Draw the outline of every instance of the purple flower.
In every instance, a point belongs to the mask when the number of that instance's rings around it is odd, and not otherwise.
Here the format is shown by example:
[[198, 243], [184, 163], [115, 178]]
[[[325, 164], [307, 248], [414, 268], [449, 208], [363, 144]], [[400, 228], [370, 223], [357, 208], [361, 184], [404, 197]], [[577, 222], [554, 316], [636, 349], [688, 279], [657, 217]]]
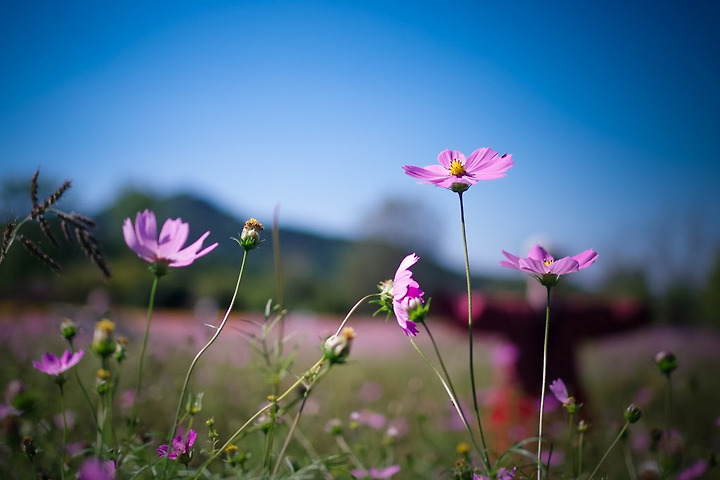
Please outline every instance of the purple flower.
[[179, 456], [188, 454], [190, 448], [195, 442], [197, 435], [196, 431], [191, 428], [186, 441], [183, 441], [182, 435], [179, 435], [172, 440], [172, 449], [168, 452], [169, 448], [167, 444], [161, 445], [156, 450], [159, 457], [163, 459], [166, 455], [171, 459], [177, 459]]
[[460, 192], [467, 190], [470, 186], [474, 185], [480, 180], [490, 180], [503, 177], [508, 169], [513, 166], [512, 155], [506, 154], [500, 156], [489, 147], [477, 149], [466, 158], [462, 152], [448, 149], [441, 152], [438, 156], [439, 165], [431, 165], [424, 168], [404, 164], [403, 169], [407, 175], [422, 180], [417, 183], [430, 184]]
[[530, 274], [534, 276], [545, 286], [552, 286], [556, 284], [560, 276], [569, 273], [575, 272], [588, 267], [595, 261], [598, 255], [593, 249], [589, 249], [571, 257], [566, 257], [556, 260], [540, 245], [535, 245], [530, 251], [527, 257], [523, 258], [517, 256], [509, 253], [503, 250], [502, 253], [507, 259], [499, 262], [501, 266], [508, 268], [516, 269]]
[[677, 480], [693, 480], [702, 477], [705, 472], [706, 472], [708, 465], [705, 460], [699, 460], [694, 463], [678, 474]]
[[146, 209], [143, 213], [137, 212], [134, 229], [130, 218], [126, 218], [123, 224], [123, 233], [127, 246], [142, 259], [153, 264], [164, 263], [171, 267], [183, 267], [192, 264], [196, 259], [205, 255], [214, 249], [218, 244], [213, 244], [201, 250], [203, 242], [209, 235], [209, 231], [204, 233], [197, 241], [185, 248], [181, 248], [187, 240], [189, 233], [189, 225], [179, 218], [166, 220], [161, 230], [158, 238], [155, 214], [151, 211]]
[[103, 461], [93, 458], [92, 458], [85, 461], [80, 468], [78, 475], [78, 480], [111, 480], [115, 478], [115, 472], [116, 468], [113, 461]]
[[401, 470], [400, 465], [393, 465], [388, 467], [382, 468], [375, 468], [373, 467], [366, 471], [361, 469], [354, 469], [350, 472], [354, 477], [359, 478], [382, 479], [390, 478], [395, 474]]
[[33, 366], [37, 369], [52, 376], [58, 376], [74, 366], [80, 361], [84, 354], [83, 350], [73, 353], [69, 350], [66, 350], [62, 355], [60, 359], [52, 353], [45, 353], [42, 357], [40, 362], [33, 361]]
[[412, 273], [409, 268], [418, 261], [419, 257], [413, 253], [405, 257], [402, 261], [396, 272], [393, 282], [393, 310], [398, 323], [406, 335], [411, 336], [417, 335], [418, 331], [416, 323], [410, 320], [409, 310], [415, 309], [424, 302], [422, 298], [424, 292], [419, 288], [419, 284], [412, 278]]
[[556, 379], [550, 384], [549, 388], [557, 400], [563, 404], [567, 404], [570, 398], [566, 387], [564, 383], [561, 379]]
[[[504, 467], [500, 467], [497, 472], [495, 476], [496, 480], [511, 480], [514, 478], [516, 467], [511, 470]], [[473, 474], [473, 480], [490, 480], [490, 477], [477, 474]]]

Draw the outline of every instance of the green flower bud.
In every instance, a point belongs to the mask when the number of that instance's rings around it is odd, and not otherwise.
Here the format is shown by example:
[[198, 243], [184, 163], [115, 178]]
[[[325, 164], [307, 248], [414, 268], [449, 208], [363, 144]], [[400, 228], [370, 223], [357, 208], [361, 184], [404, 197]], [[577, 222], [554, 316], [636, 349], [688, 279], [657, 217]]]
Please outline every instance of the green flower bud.
[[661, 351], [656, 354], [655, 358], [655, 362], [660, 372], [668, 376], [677, 368], [678, 364], [677, 359], [673, 353], [665, 351]]
[[96, 323], [92, 342], [91, 343], [91, 348], [101, 357], [105, 358], [115, 353], [116, 348], [116, 344], [113, 338], [113, 333], [116, 325], [111, 321], [107, 319], [103, 319]]
[[586, 432], [590, 426], [591, 425], [583, 420], [580, 420], [577, 427], [579, 432], [582, 433]]
[[641, 418], [642, 414], [641, 410], [635, 405], [631, 403], [626, 409], [624, 413], [624, 417], [630, 424], [635, 423]]
[[61, 320], [60, 328], [61, 334], [68, 342], [72, 342], [73, 338], [77, 335], [77, 327], [75, 323], [71, 319], [66, 317]]
[[344, 363], [349, 355], [352, 342], [356, 335], [354, 331], [351, 327], [345, 327], [339, 334], [330, 336], [323, 345], [322, 349], [324, 358], [328, 360], [333, 364], [338, 363]]
[[258, 220], [252, 218], [246, 222], [240, 236], [240, 245], [247, 251], [254, 249], [260, 244], [259, 235], [264, 229], [262, 225]]

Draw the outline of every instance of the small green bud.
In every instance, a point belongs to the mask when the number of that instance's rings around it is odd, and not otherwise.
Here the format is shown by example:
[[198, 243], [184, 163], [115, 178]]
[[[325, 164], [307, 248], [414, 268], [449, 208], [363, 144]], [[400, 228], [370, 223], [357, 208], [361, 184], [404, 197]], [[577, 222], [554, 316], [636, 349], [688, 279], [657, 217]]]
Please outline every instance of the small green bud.
[[451, 184], [451, 190], [456, 193], [460, 194], [466, 191], [470, 188], [470, 185], [465, 183], [458, 182]]
[[127, 337], [122, 336], [117, 338], [116, 344], [116, 348], [114, 353], [114, 357], [117, 362], [120, 363], [126, 358], [126, 346], [128, 342]]
[[91, 343], [91, 348], [101, 357], [105, 358], [115, 353], [116, 348], [116, 344], [113, 338], [113, 333], [116, 325], [111, 321], [107, 319], [103, 319], [96, 323], [92, 342]]
[[342, 435], [343, 431], [342, 422], [338, 419], [332, 419], [327, 422], [326, 429], [331, 435], [336, 436]]
[[77, 335], [77, 325], [71, 319], [66, 317], [61, 320], [60, 328], [61, 334], [68, 342], [72, 342], [73, 338]]
[[668, 376], [677, 368], [678, 364], [677, 359], [673, 353], [666, 351], [661, 351], [656, 354], [655, 358], [655, 362], [660, 372]]
[[186, 408], [186, 412], [190, 415], [194, 415], [198, 413], [202, 410], [202, 401], [204, 392], [200, 392], [197, 396], [191, 393], [188, 397]]
[[259, 235], [264, 229], [262, 225], [258, 220], [251, 218], [245, 224], [240, 236], [240, 245], [247, 251], [254, 249], [260, 244]]
[[583, 420], [580, 420], [578, 424], [578, 432], [583, 433], [587, 431], [590, 426], [591, 425]]
[[641, 410], [635, 405], [631, 403], [626, 409], [624, 413], [624, 417], [630, 424], [635, 423], [641, 418], [642, 414]]
[[352, 342], [356, 335], [354, 331], [351, 327], [345, 327], [339, 334], [330, 336], [323, 345], [322, 350], [324, 358], [328, 360], [333, 364], [338, 363], [344, 363], [349, 355]]

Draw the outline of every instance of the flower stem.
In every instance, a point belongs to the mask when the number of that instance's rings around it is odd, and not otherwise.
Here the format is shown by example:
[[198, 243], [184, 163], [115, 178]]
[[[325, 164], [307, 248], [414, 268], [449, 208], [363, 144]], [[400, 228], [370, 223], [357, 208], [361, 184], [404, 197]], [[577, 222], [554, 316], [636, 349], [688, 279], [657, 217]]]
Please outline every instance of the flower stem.
[[[213, 335], [208, 342], [196, 355], [192, 361], [185, 377], [178, 403], [169, 438], [170, 445], [176, 433], [181, 409], [191, 375], [199, 359], [205, 351], [209, 348], [219, 335], [227, 322], [230, 313], [234, 305], [242, 278], [247, 257], [248, 251], [244, 250], [242, 261], [234, 292], [223, 319]], [[166, 463], [164, 472], [167, 472], [167, 461]]]
[[537, 466], [538, 480], [541, 480], [542, 468], [542, 459], [541, 461], [542, 445], [543, 417], [546, 382], [547, 358], [549, 327], [550, 301], [550, 294], [551, 288], [549, 285], [547, 289], [546, 314], [544, 336], [543, 351], [542, 376], [541, 397], [539, 414], [538, 437], [537, 460]]
[[580, 431], [579, 435], [578, 446], [578, 467], [577, 474], [575, 478], [579, 478], [580, 477], [578, 476], [582, 474], [583, 466], [583, 447], [584, 431]]
[[412, 337], [408, 337], [414, 347], [426, 363], [433, 371], [439, 379], [445, 389], [463, 424], [468, 432], [475, 447], [483, 459], [483, 463], [486, 469], [485, 473], [489, 474], [490, 468], [488, 465], [489, 462], [486, 456], [484, 455], [486, 451], [481, 450], [479, 445], [471, 428], [468, 423], [466, 418], [453, 391], [440, 373], [425, 355], [415, 342]]
[[282, 462], [282, 460], [291, 440], [303, 411], [305, 405], [309, 394], [309, 390], [306, 390], [303, 396], [303, 398], [296, 414], [291, 425], [284, 443], [283, 444], [279, 453], [277, 459], [275, 466], [274, 466], [271, 478], [275, 478]]
[[346, 315], [337, 330], [335, 336], [339, 335], [345, 325], [351, 316], [360, 305], [368, 299], [379, 295], [377, 294], [369, 294], [360, 299], [351, 309]]
[[61, 408], [63, 421], [63, 425], [62, 446], [60, 467], [61, 469], [61, 478], [64, 480], [65, 478], [65, 467], [67, 451], [67, 428], [66, 409], [64, 393], [63, 385], [62, 381], [58, 382], [60, 390], [61, 404]]
[[597, 472], [600, 467], [608, 455], [609, 453], [620, 439], [630, 424], [627, 420], [625, 424], [616, 438], [605, 453], [596, 467], [588, 479], [591, 480]]
[[575, 459], [575, 452], [573, 438], [573, 434], [574, 428], [573, 430], [574, 423], [573, 425], [574, 414], [570, 413], [569, 416], [569, 439], [570, 459], [573, 472], [573, 478], [577, 478], [578, 476]]
[[474, 363], [473, 319], [471, 278], [470, 273], [468, 248], [465, 223], [464, 208], [462, 192], [458, 192], [459, 197], [461, 224], [467, 287], [468, 328], [469, 350], [469, 368], [473, 402], [473, 406], [481, 439], [483, 450], [482, 458], [488, 473], [491, 469], [488, 453], [487, 445], [484, 437], [478, 405], [477, 392], [475, 380]]
[[140, 354], [138, 370], [135, 393], [133, 399], [133, 405], [131, 413], [129, 426], [130, 436], [132, 436], [137, 420], [137, 411], [142, 380], [144, 358], [147, 346], [156, 292], [160, 277], [155, 275], [151, 289], [147, 314], [146, 325]]

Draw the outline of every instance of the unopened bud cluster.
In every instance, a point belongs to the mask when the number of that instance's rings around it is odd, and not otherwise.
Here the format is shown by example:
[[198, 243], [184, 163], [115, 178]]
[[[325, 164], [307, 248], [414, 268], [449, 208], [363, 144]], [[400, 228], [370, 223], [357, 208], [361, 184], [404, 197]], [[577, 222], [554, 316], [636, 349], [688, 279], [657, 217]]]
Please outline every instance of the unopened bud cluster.
[[260, 232], [264, 230], [262, 224], [253, 217], [246, 222], [240, 235], [240, 245], [247, 251], [254, 249], [260, 244]]

